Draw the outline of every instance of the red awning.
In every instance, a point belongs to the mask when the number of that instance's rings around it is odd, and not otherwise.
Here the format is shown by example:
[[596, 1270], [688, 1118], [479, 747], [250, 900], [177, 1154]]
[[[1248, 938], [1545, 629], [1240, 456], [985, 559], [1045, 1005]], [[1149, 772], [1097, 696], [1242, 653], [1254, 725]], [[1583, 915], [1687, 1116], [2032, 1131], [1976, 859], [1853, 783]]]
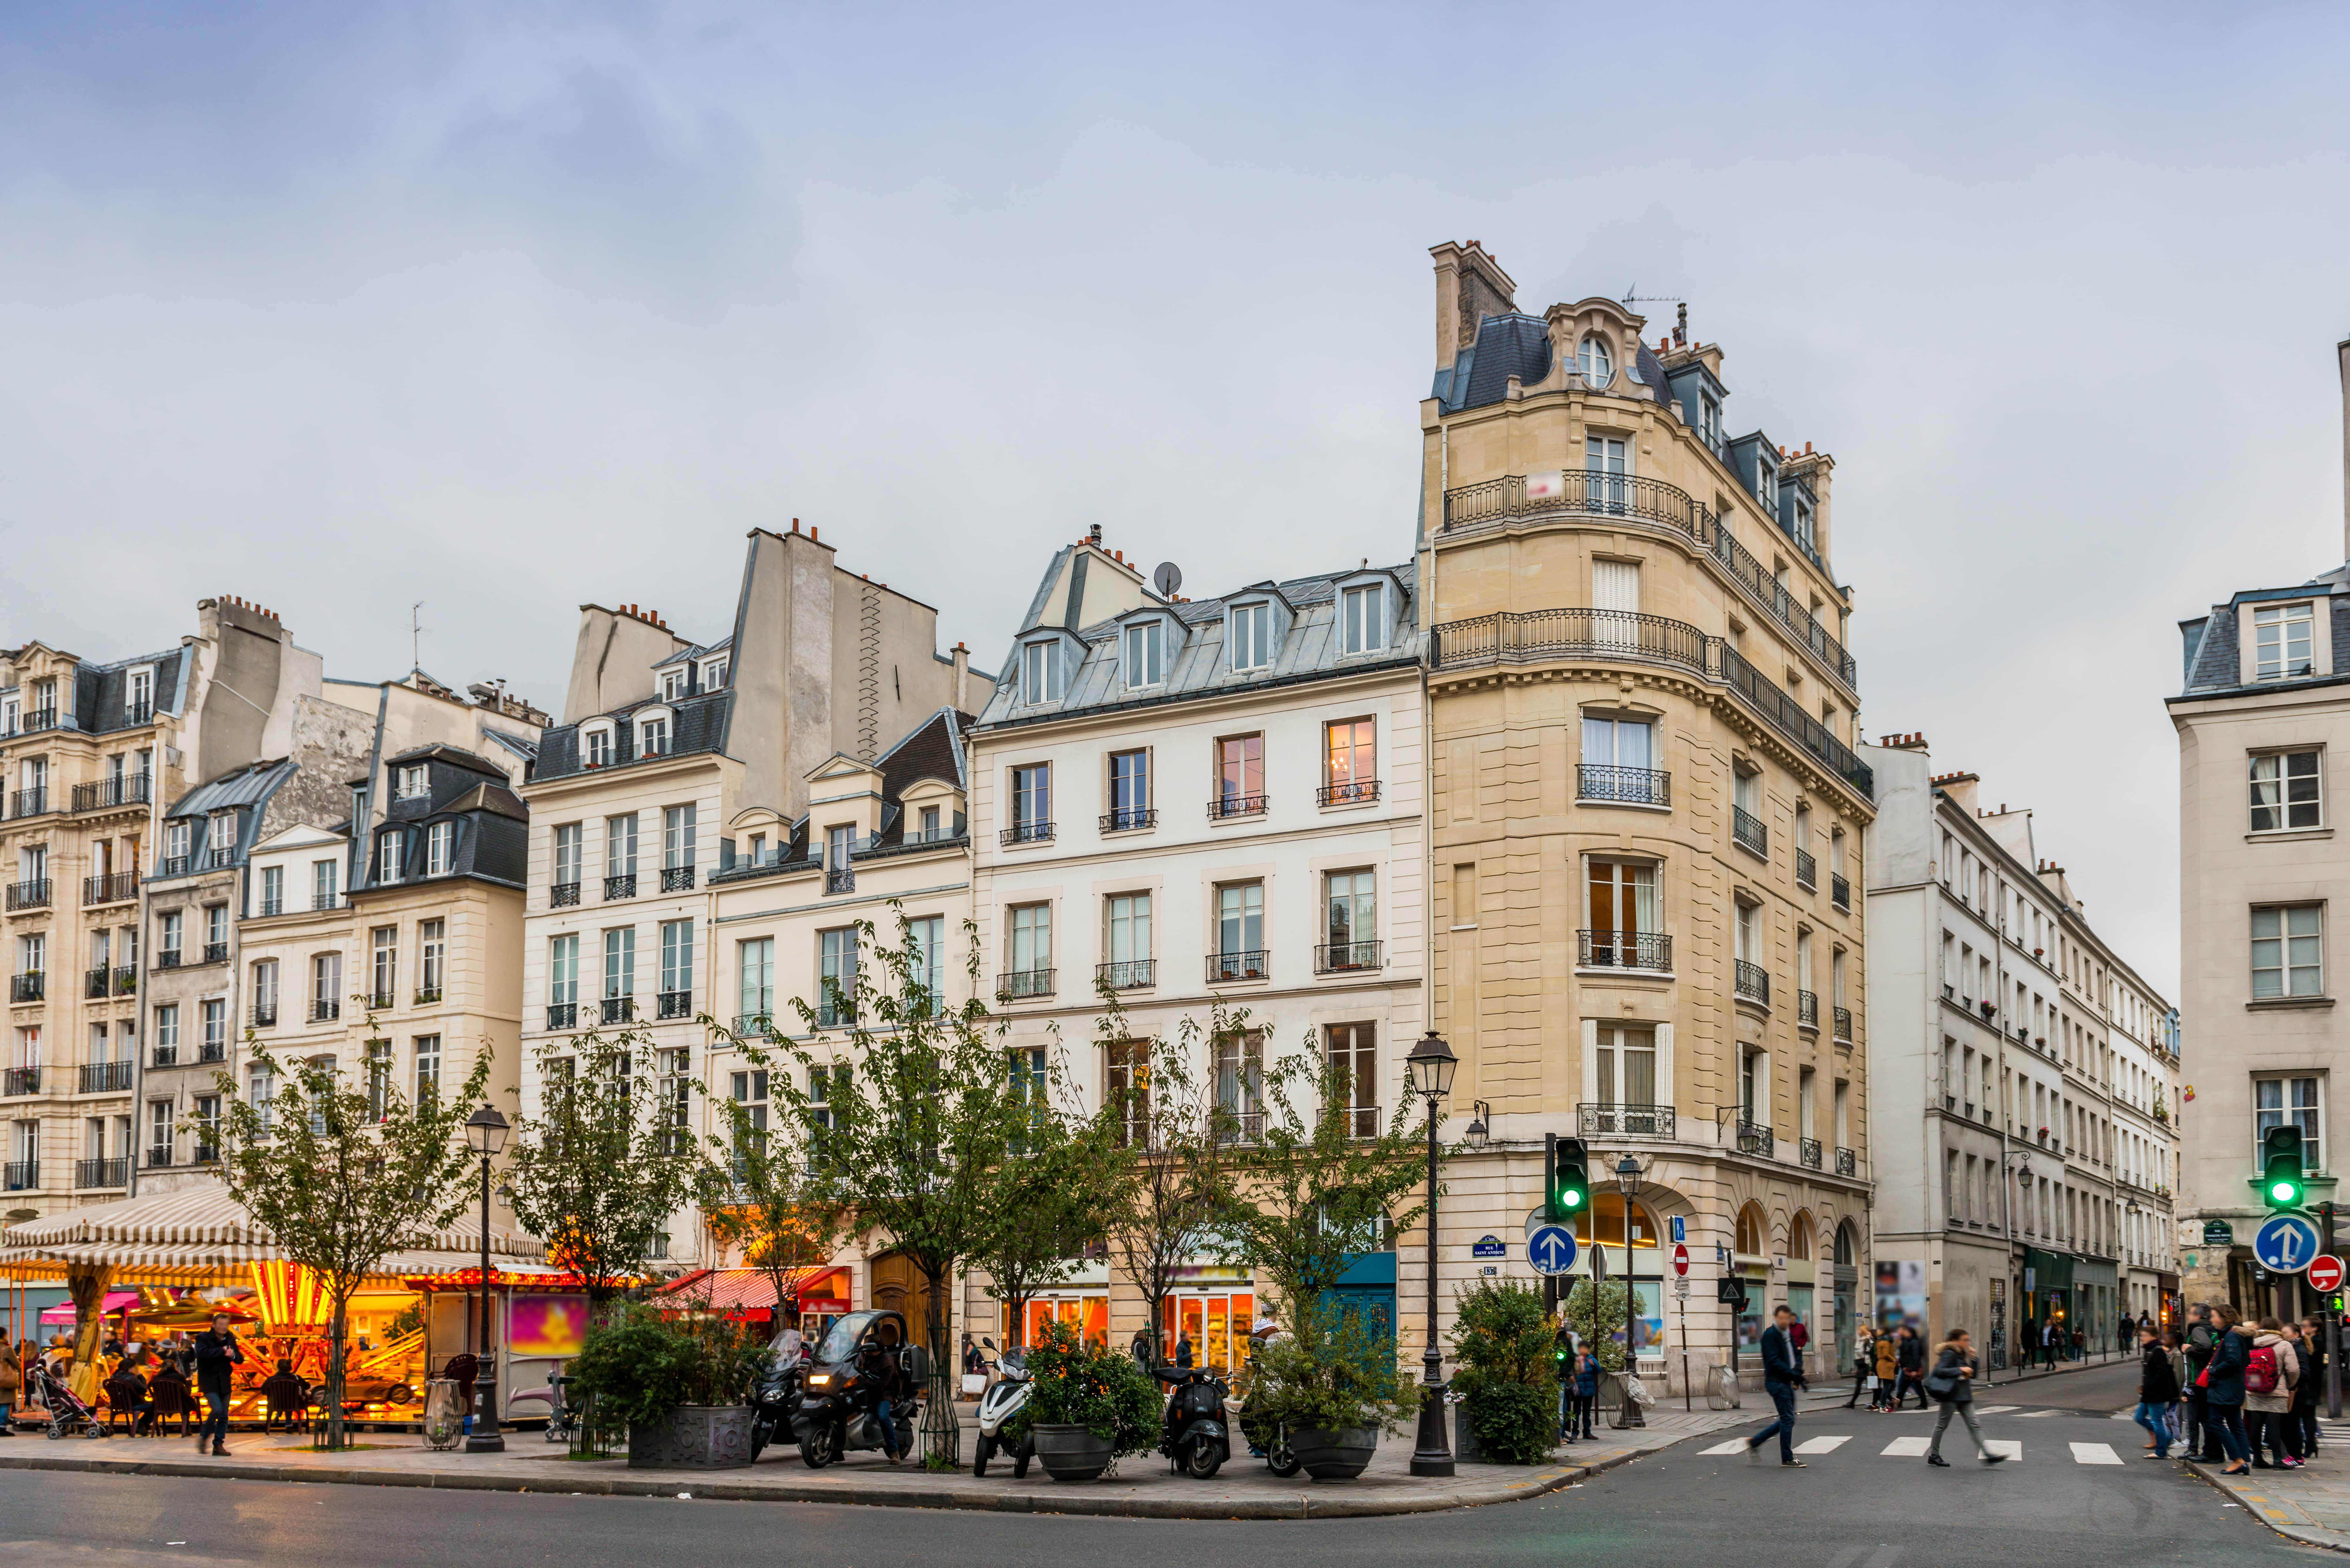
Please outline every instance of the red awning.
[[[772, 1278], [765, 1271], [753, 1269], [696, 1270], [654, 1293], [666, 1305], [698, 1308], [735, 1314], [771, 1314], [776, 1299]], [[850, 1295], [849, 1269], [840, 1267], [825, 1270], [801, 1283], [795, 1294], [795, 1303], [804, 1309], [837, 1310], [846, 1306]]]

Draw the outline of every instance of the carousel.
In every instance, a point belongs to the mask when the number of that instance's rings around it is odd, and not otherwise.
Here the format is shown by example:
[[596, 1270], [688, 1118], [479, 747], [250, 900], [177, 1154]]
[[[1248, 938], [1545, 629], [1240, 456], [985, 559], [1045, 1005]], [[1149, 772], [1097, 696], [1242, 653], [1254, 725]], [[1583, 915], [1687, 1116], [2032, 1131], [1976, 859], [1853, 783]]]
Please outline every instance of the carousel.
[[[69, 1300], [39, 1314], [39, 1337], [70, 1331], [70, 1385], [88, 1404], [101, 1404], [106, 1377], [138, 1348], [160, 1352], [224, 1314], [244, 1345], [245, 1360], [232, 1382], [231, 1420], [241, 1425], [264, 1419], [262, 1385], [284, 1364], [323, 1398], [333, 1355], [331, 1292], [327, 1277], [286, 1257], [273, 1237], [221, 1186], [213, 1185], [68, 1211], [0, 1231], [0, 1275], [25, 1282], [63, 1282]], [[482, 1254], [479, 1231], [421, 1231], [362, 1281], [347, 1303], [343, 1407], [349, 1422], [411, 1425], [421, 1419], [424, 1384], [440, 1371], [429, 1345], [427, 1280], [444, 1278]], [[505, 1266], [535, 1273], [544, 1269], [540, 1244], [526, 1236], [492, 1230], [489, 1251]]]

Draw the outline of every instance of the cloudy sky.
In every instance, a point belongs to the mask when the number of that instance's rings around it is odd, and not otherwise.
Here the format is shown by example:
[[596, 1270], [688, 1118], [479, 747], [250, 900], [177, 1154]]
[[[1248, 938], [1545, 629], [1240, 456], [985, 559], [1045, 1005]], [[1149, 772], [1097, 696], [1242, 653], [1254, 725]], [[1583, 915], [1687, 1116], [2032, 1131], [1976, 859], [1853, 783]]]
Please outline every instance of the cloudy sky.
[[579, 601], [639, 601], [700, 638], [729, 624], [745, 528], [816, 523], [847, 564], [941, 606], [942, 631], [995, 659], [1048, 550], [1096, 522], [1132, 557], [1178, 559], [1195, 591], [1410, 548], [1417, 440], [1433, 342], [1429, 244], [1476, 236], [1503, 258], [1528, 308], [1594, 294], [1686, 296], [1694, 333], [1726, 345], [1732, 423], [1835, 452], [1838, 573], [1855, 587], [1867, 732], [1927, 731], [1938, 767], [1981, 771], [1987, 800], [2034, 806], [2042, 851], [2068, 864], [2097, 923], [2163, 987], [2176, 977], [2175, 744], [2160, 700], [2178, 685], [2177, 619], [2241, 586], [2301, 580], [2343, 558], [2340, 408], [2333, 345], [2350, 331], [2340, 84], [2350, 13], [2313, 6], [1724, 7], [1333, 5], [1030, 8], [360, 4], [10, 7], [0, 27], [0, 628], [108, 659], [175, 642], [201, 596], [230, 592], [277, 607], [336, 674], [375, 680], [408, 668], [410, 604], [422, 600], [424, 668], [558, 702]]

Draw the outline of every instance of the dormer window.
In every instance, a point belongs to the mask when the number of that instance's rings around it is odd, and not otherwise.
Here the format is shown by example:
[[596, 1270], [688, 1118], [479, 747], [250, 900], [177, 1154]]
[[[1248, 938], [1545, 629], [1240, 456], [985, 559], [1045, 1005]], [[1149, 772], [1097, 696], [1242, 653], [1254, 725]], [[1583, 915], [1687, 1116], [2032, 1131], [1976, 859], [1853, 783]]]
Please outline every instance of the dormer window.
[[1272, 606], [1261, 603], [1236, 607], [1230, 611], [1228, 639], [1230, 667], [1236, 671], [1265, 668], [1273, 662], [1272, 638]]
[[1150, 619], [1126, 627], [1123, 635], [1124, 683], [1129, 690], [1160, 685], [1164, 679], [1164, 626], [1159, 620]]
[[426, 854], [425, 875], [437, 877], [448, 874], [453, 868], [456, 826], [454, 822], [443, 821], [430, 825], [426, 830]]
[[1025, 703], [1035, 704], [1060, 701], [1063, 689], [1061, 649], [1055, 642], [1036, 642], [1024, 645], [1022, 653], [1022, 696]]
[[599, 726], [583, 732], [585, 766], [592, 768], [610, 765], [614, 762], [615, 738], [613, 730], [608, 726]]
[[208, 844], [211, 864], [217, 867], [230, 864], [235, 850], [238, 839], [238, 823], [236, 811], [231, 810], [215, 814], [209, 821]]
[[1614, 372], [1609, 350], [1603, 339], [1596, 336], [1588, 336], [1581, 341], [1578, 358], [1578, 368], [1585, 381], [1593, 388], [1604, 388], [1612, 381]]
[[378, 857], [378, 881], [386, 885], [401, 881], [404, 861], [402, 835], [396, 830], [380, 836]]
[[126, 677], [125, 707], [130, 722], [140, 722], [152, 715], [155, 670], [151, 665], [131, 670]]
[[1341, 622], [1342, 651], [1349, 655], [1381, 649], [1386, 646], [1386, 620], [1384, 607], [1384, 584], [1374, 583], [1344, 590], [1341, 598]]
[[1719, 455], [1723, 450], [1721, 407], [1719, 401], [1711, 396], [1701, 394], [1700, 400], [1700, 433], [1705, 443]]
[[2255, 678], [2262, 680], [2307, 677], [2314, 673], [2313, 656], [2314, 616], [2312, 602], [2262, 607], [2255, 611]]
[[704, 691], [718, 690], [724, 684], [728, 670], [728, 660], [723, 658], [716, 658], [705, 661], [702, 668], [702, 687]]
[[1796, 543], [1808, 554], [1816, 554], [1815, 533], [1813, 504], [1799, 494], [1794, 501], [1793, 512], [1793, 535]]
[[1778, 504], [1778, 478], [1775, 468], [1769, 461], [1758, 459], [1757, 478], [1757, 495], [1766, 511], [1775, 514]]
[[395, 771], [394, 799], [405, 799], [421, 797], [428, 794], [427, 769], [424, 764], [402, 764]]
[[673, 702], [685, 693], [686, 671], [681, 668], [661, 671], [660, 677], [660, 699], [666, 702]]
[[638, 753], [640, 757], [650, 758], [668, 754], [670, 748], [670, 718], [665, 714], [640, 720], [638, 725]]

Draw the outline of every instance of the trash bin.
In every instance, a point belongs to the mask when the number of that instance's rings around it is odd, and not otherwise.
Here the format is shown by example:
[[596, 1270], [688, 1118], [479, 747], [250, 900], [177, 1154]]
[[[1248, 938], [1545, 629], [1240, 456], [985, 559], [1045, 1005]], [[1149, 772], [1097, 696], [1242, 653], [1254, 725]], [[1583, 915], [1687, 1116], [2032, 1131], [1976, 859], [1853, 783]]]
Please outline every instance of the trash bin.
[[422, 1423], [422, 1437], [427, 1447], [437, 1450], [454, 1448], [463, 1433], [463, 1399], [454, 1380], [443, 1378], [430, 1381], [427, 1386]]
[[1737, 1376], [1731, 1366], [1721, 1364], [1711, 1364], [1707, 1367], [1706, 1396], [1709, 1408], [1717, 1411], [1736, 1409], [1742, 1407]]

